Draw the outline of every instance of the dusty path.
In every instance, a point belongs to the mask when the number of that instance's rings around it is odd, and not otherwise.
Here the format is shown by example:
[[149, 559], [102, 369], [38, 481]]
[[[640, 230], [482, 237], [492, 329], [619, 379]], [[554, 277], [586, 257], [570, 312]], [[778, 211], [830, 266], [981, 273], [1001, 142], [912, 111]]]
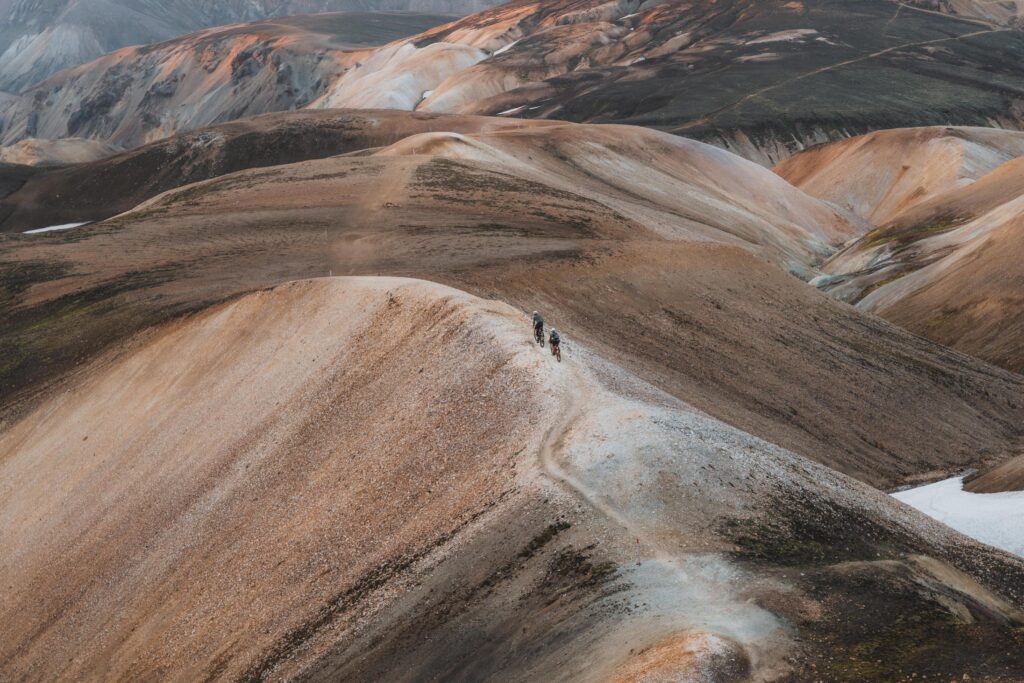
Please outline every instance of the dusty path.
[[653, 539], [614, 506], [604, 501], [599, 493], [565, 470], [557, 461], [556, 452], [563, 449], [569, 432], [582, 415], [583, 407], [597, 398], [588, 380], [581, 376], [580, 371], [571, 366], [565, 366], [570, 380], [564, 388], [567, 401], [556, 422], [545, 435], [538, 456], [542, 471], [548, 478], [579, 498], [599, 514], [622, 528], [628, 538], [637, 539], [638, 550], [645, 551], [648, 557], [659, 561], [672, 568], [680, 580], [686, 580], [687, 576], [681, 565], [679, 556], [664, 548], [657, 540]]

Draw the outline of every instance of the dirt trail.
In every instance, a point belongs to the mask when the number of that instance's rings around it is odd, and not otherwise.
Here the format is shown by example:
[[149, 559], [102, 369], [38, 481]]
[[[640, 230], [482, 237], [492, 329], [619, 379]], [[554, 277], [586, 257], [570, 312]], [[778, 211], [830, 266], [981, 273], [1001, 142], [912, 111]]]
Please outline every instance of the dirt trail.
[[[91, 365], [83, 383], [40, 407], [0, 438], [0, 452], [17, 452], [0, 464], [0, 581], [11, 588], [0, 605], [0, 619], [11, 636], [0, 643], [0, 678], [140, 680], [180, 667], [193, 679], [292, 678], [289, 671], [308, 672], [307, 680], [631, 680], [597, 675], [680, 637], [697, 641], [711, 676], [742, 670], [758, 681], [797, 667], [793, 680], [808, 680], [833, 652], [794, 641], [789, 626], [831, 637], [851, 613], [871, 627], [891, 620], [891, 611], [861, 617], [863, 593], [881, 603], [894, 583], [873, 546], [824, 559], [863, 560], [860, 570], [888, 583], [870, 591], [859, 590], [849, 606], [819, 625], [807, 625], [803, 587], [760, 565], [737, 563], [720, 531], [728, 520], [746, 522], [750, 510], [774, 513], [791, 496], [850, 514], [851, 528], [791, 531], [781, 526], [783, 552], [814, 539], [814, 547], [843, 547], [852, 536], [884, 531], [884, 542], [925, 521], [889, 497], [705, 415], [629, 374], [584, 343], [561, 364], [530, 344], [525, 318], [496, 297], [490, 301], [430, 282], [394, 278], [317, 278], [257, 292], [154, 331], [121, 353]], [[997, 666], [1011, 665], [1012, 632], [994, 620], [942, 637], [938, 651], [990, 641]], [[924, 526], [911, 549], [938, 559], [951, 540], [938, 525]], [[694, 673], [691, 649], [651, 663], [664, 681]], [[810, 563], [804, 558], [778, 555], [790, 571]], [[968, 556], [991, 563], [983, 547], [967, 545]], [[549, 505], [554, 485], [572, 495]], [[895, 662], [899, 672], [918, 670], [917, 661]], [[964, 573], [986, 579], [976, 564]], [[634, 539], [641, 565], [632, 566]]]
[[[998, 24], [980, 18], [957, 14], [952, 14], [913, 5], [909, 5], [904, 2], [897, 1], [898, 8], [897, 13], [901, 9], [905, 9], [946, 18], [953, 17], [964, 22], [992, 28], [999, 28]], [[1005, 0], [991, 0], [989, 3], [983, 0], [976, 3], [980, 5], [1003, 3]]]
[[564, 449], [568, 435], [583, 413], [583, 407], [598, 400], [589, 382], [575, 367], [567, 366], [566, 370], [570, 379], [563, 388], [567, 396], [565, 405], [557, 421], [545, 435], [538, 456], [542, 471], [548, 478], [579, 498], [600, 515], [622, 528], [630, 539], [636, 539], [640, 550], [646, 551], [649, 558], [657, 560], [672, 568], [680, 580], [687, 580], [686, 572], [680, 565], [680, 560], [677, 555], [665, 549], [661, 544], [639, 528], [622, 512], [602, 499], [599, 493], [565, 470], [557, 461], [556, 452]]

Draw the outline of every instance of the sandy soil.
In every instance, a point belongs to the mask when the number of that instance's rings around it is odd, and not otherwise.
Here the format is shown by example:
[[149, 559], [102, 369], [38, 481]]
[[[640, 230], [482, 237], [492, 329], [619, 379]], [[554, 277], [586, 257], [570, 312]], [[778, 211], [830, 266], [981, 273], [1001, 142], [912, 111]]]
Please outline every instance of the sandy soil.
[[24, 140], [11, 146], [0, 148], [0, 163], [17, 164], [35, 166], [57, 166], [84, 163], [101, 159], [116, 154], [119, 150], [112, 146], [93, 140], [71, 138], [59, 140], [46, 140], [34, 139]]
[[989, 470], [964, 478], [964, 489], [976, 493], [994, 493], [1008, 491], [1024, 491], [1024, 454], [1007, 461]]
[[[513, 307], [428, 283], [389, 278], [333, 278], [282, 285], [153, 329], [84, 368], [75, 386], [54, 396], [1, 436], [0, 575], [8, 587], [0, 611], [8, 636], [0, 647], [3, 677], [45, 680], [180, 678], [272, 680], [636, 680], [685, 675], [694, 680], [805, 680], [813, 673], [841, 681], [872, 666], [870, 680], [902, 680], [914, 672], [993, 679], [1024, 664], [1007, 640], [1024, 618], [1017, 607], [1024, 564], [970, 542], [870, 488], [715, 420], [594, 355], [569, 335], [563, 364], [531, 342], [527, 317]], [[852, 572], [873, 581], [860, 600], [892, 596], [954, 618], [927, 615], [923, 623], [947, 629], [893, 640], [904, 651], [876, 663], [860, 650], [816, 641], [850, 623], [877, 628], [893, 616], [836, 602]]]

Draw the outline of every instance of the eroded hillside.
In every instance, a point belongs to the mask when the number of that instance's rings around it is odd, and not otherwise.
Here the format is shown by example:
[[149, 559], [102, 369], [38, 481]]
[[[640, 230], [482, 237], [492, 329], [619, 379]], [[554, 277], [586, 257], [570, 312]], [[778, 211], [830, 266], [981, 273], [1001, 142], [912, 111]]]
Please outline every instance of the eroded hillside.
[[878, 226], [828, 260], [816, 284], [832, 294], [926, 337], [1016, 371], [1024, 371], [1024, 309], [1020, 293], [1024, 283], [1024, 268], [1019, 260], [1024, 190], [1024, 138], [1018, 133], [980, 129], [932, 128], [887, 131], [815, 149], [781, 163], [775, 170], [812, 195], [858, 212]]
[[[539, 2], [516, 1], [472, 15], [366, 51], [339, 54], [329, 26], [261, 23], [195, 34], [151, 48], [122, 51], [62, 73], [1, 104], [2, 139], [8, 144], [22, 138], [82, 135], [127, 147], [231, 118], [299, 107], [379, 108], [643, 125], [718, 144], [767, 165], [811, 145], [877, 129], [914, 125], [947, 124], [1020, 127], [1021, 63], [1015, 56], [1024, 52], [1024, 33], [1010, 18], [1016, 12], [1003, 4], [946, 3], [944, 12], [922, 5], [873, 0], [852, 4], [835, 0], [734, 0], [724, 3], [546, 0]], [[344, 14], [347, 36], [366, 22]]]
[[664, 390], [741, 429], [876, 485], [889, 486], [1001, 461], [1015, 451], [1024, 421], [1021, 378], [918, 338], [830, 299], [784, 271], [847, 233], [848, 223], [804, 223], [808, 215], [838, 216], [793, 188], [779, 192], [779, 179], [765, 169], [712, 147], [637, 128], [563, 125], [465, 134], [425, 133], [380, 149], [277, 167], [248, 170], [173, 190], [117, 218], [72, 230], [5, 237], [3, 247], [7, 326], [3, 333], [5, 403], [11, 416], [33, 403], [36, 390], [113, 341], [155, 322], [281, 281], [332, 274], [394, 274], [424, 277], [528, 308], [544, 307], [600, 353]]
[[488, 7], [490, 3], [473, 0], [276, 0], [221, 0], [207, 3], [200, 0], [166, 0], [156, 3], [137, 0], [4, 0], [0, 5], [0, 90], [16, 92], [41, 81], [62, 69], [77, 66], [124, 47], [158, 42], [208, 27], [282, 16], [339, 11], [409, 10], [417, 12], [462, 15]]
[[123, 48], [84, 65], [65, 70], [14, 98], [0, 102], [0, 140], [7, 145], [26, 138], [86, 137], [129, 148], [179, 132], [252, 115], [300, 108], [319, 97], [340, 74], [371, 56], [375, 47], [449, 21], [448, 15], [410, 13], [353, 12], [283, 18], [242, 25], [221, 26], [162, 43]]
[[563, 364], [533, 344], [522, 312], [434, 284], [390, 278], [333, 278], [284, 284], [145, 332], [92, 363], [1, 436], [0, 573], [8, 589], [0, 613], [8, 636], [0, 646], [3, 677], [136, 679], [182, 673], [201, 678], [264, 680], [633, 680], [645, 676], [709, 680], [898, 680], [914, 676], [1000, 678], [1023, 667], [1017, 635], [1024, 563], [958, 536], [872, 489], [714, 420], [637, 379], [569, 338]]

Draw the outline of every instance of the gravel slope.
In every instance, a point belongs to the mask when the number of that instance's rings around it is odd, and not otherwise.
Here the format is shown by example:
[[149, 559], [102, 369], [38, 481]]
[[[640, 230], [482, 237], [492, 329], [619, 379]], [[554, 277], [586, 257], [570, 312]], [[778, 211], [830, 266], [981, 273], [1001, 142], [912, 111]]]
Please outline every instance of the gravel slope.
[[[330, 278], [285, 284], [147, 331], [83, 369], [75, 380], [1, 435], [0, 574], [8, 588], [0, 612], [8, 636], [0, 646], [3, 677], [78, 680], [183, 676], [225, 680], [481, 680], [628, 681], [643, 677], [698, 680], [899, 680], [917, 674], [994, 679], [1024, 670], [1013, 629], [1024, 622], [1019, 595], [1024, 562], [973, 543], [903, 507], [884, 494], [717, 421], [592, 354], [569, 333], [562, 364], [531, 342], [527, 317], [511, 307], [430, 283], [392, 278]], [[885, 634], [899, 608], [917, 613], [922, 630]], [[871, 644], [872, 630], [896, 650], [879, 660]], [[897, 604], [865, 612], [860, 605], [871, 600]]]

